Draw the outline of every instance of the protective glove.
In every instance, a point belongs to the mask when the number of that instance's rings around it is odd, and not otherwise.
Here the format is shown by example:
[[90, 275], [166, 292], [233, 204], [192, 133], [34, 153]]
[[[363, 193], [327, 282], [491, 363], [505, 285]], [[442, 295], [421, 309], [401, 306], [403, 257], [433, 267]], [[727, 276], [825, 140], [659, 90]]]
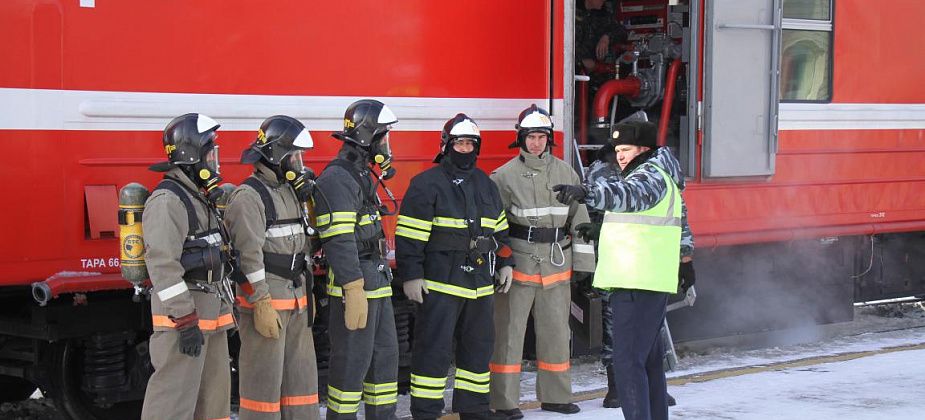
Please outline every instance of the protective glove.
[[254, 327], [259, 334], [264, 337], [274, 339], [278, 339], [281, 328], [281, 321], [278, 312], [272, 307], [270, 294], [269, 294], [255, 302], [253, 311], [254, 323]]
[[553, 191], [558, 193], [556, 199], [561, 203], [566, 204], [570, 204], [573, 202], [577, 202], [583, 204], [588, 192], [588, 191], [583, 185], [576, 185], [558, 184], [553, 187]]
[[429, 294], [428, 289], [423, 279], [415, 279], [404, 282], [403, 287], [404, 292], [408, 299], [419, 303], [423, 303], [423, 294]]
[[367, 323], [368, 308], [368, 304], [364, 288], [364, 278], [358, 279], [347, 283], [342, 286], [345, 309], [345, 325], [348, 330], [355, 330], [359, 328], [365, 328]]
[[679, 265], [679, 286], [682, 292], [682, 293], [686, 293], [690, 287], [694, 285], [696, 280], [695, 276], [695, 272], [692, 261], [687, 262], [681, 262]]
[[179, 335], [178, 345], [180, 353], [193, 357], [198, 357], [204, 344], [204, 336], [198, 325], [199, 318], [195, 310], [191, 313], [182, 317], [173, 319]]
[[498, 269], [495, 273], [495, 277], [497, 281], [496, 291], [502, 293], [507, 293], [512, 285], [513, 277], [513, 268], [510, 266], [505, 266]]
[[575, 229], [579, 237], [586, 242], [598, 241], [600, 236], [601, 225], [594, 223], [582, 223], [577, 225], [576, 225]]

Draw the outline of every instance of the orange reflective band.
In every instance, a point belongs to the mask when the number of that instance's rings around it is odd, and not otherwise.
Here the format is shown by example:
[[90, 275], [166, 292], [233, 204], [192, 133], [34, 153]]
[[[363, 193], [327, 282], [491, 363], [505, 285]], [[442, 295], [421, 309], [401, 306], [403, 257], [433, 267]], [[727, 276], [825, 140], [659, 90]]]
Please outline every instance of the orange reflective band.
[[[234, 320], [232, 314], [225, 314], [218, 317], [220, 318], [214, 320], [204, 319], [199, 319], [199, 328], [204, 331], [211, 331], [224, 326], [233, 324]], [[168, 316], [162, 315], [152, 315], [152, 323], [154, 327], [176, 328], [176, 324]]]
[[201, 330], [206, 331], [215, 330], [221, 327], [234, 324], [233, 315], [229, 313], [229, 314], [220, 315], [218, 319], [214, 320], [206, 320], [200, 319], [199, 324]]
[[[277, 310], [293, 310], [304, 307], [307, 307], [308, 301], [306, 296], [303, 296], [297, 299], [271, 299], [271, 306]], [[243, 297], [239, 296], [237, 299], [238, 304], [243, 308], [252, 309], [254, 306]]]
[[264, 402], [252, 400], [241, 397], [239, 402], [240, 408], [245, 409], [252, 411], [259, 412], [265, 412], [269, 413], [274, 412], [280, 412], [280, 403], [278, 402], [272, 403], [268, 402]]
[[280, 404], [283, 406], [289, 406], [310, 405], [319, 403], [319, 398], [317, 392], [316, 394], [297, 396], [292, 396], [282, 397]]
[[570, 280], [572, 275], [572, 270], [570, 270], [546, 276], [542, 276], [538, 274], [531, 275], [515, 270], [513, 272], [513, 279], [519, 281], [524, 282], [542, 284], [540, 285], [546, 286], [560, 282]]
[[162, 315], [152, 315], [152, 323], [154, 327], [160, 327], [175, 328], [175, 323], [171, 320], [170, 320], [168, 316]]
[[521, 373], [521, 364], [513, 364], [509, 365], [489, 363], [490, 372], [495, 373], [507, 373], [505, 374], [514, 373]]
[[230, 420], [230, 417], [222, 417], [224, 418], [208, 419], [211, 420]]
[[569, 370], [570, 366], [570, 362], [558, 363], [549, 363], [541, 361], [537, 361], [537, 367], [542, 370], [556, 372], [564, 372]]

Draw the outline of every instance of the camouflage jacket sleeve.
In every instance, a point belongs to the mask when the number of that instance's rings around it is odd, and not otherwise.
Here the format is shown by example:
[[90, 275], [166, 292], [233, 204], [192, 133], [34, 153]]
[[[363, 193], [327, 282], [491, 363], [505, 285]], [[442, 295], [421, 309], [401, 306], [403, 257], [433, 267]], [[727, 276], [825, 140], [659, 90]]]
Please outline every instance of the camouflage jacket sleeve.
[[585, 187], [589, 190], [585, 201], [588, 205], [596, 209], [621, 213], [645, 211], [654, 207], [667, 194], [667, 187], [665, 180], [657, 170], [649, 165], [644, 164], [623, 179], [613, 177], [586, 182]]
[[[649, 209], [659, 202], [666, 192], [666, 187], [663, 177], [654, 169], [647, 165], [643, 165], [624, 180], [619, 174], [606, 171], [603, 165], [596, 168], [592, 164], [592, 171], [586, 186], [589, 190], [587, 201], [588, 205], [601, 211], [606, 210], [621, 212], [635, 212]], [[692, 256], [694, 247], [694, 240], [687, 219], [687, 208], [682, 198], [682, 234], [680, 246], [680, 256]], [[684, 187], [683, 177], [679, 174], [679, 188], [683, 193]]]
[[266, 218], [264, 208], [258, 193], [249, 187], [240, 185], [232, 194], [228, 202], [225, 213], [225, 220], [234, 248], [240, 252], [239, 265], [248, 282], [253, 286], [254, 294], [246, 297], [249, 302], [253, 303], [262, 298], [270, 291], [266, 281], [266, 274], [263, 259], [263, 249], [266, 238]]
[[146, 203], [143, 215], [143, 233], [145, 244], [145, 260], [153, 288], [152, 293], [156, 294], [169, 316], [177, 318], [190, 314], [195, 310], [195, 303], [183, 278], [185, 271], [182, 266], [180, 260], [189, 226], [186, 209], [180, 199], [173, 194], [165, 190], [155, 192]]
[[682, 216], [681, 225], [682, 229], [680, 251], [681, 257], [692, 256], [694, 249], [694, 240], [687, 218], [687, 209], [685, 201], [682, 198]]
[[360, 187], [351, 175], [339, 167], [331, 167], [322, 174], [317, 183], [314, 198], [319, 235], [324, 253], [331, 270], [333, 270], [335, 285], [340, 286], [363, 277], [359, 260], [355, 231], [357, 222], [357, 212], [361, 207], [359, 196]]

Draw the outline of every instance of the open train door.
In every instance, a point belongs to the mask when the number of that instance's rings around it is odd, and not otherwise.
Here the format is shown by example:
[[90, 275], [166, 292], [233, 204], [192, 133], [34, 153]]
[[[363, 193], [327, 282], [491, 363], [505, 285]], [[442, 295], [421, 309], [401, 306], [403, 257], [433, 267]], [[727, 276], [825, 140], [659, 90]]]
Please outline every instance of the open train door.
[[779, 51], [781, 28], [781, 0], [716, 0], [705, 2], [704, 21], [703, 160], [703, 178], [728, 177], [770, 176], [774, 174], [774, 165], [777, 146], [777, 126], [779, 87]]

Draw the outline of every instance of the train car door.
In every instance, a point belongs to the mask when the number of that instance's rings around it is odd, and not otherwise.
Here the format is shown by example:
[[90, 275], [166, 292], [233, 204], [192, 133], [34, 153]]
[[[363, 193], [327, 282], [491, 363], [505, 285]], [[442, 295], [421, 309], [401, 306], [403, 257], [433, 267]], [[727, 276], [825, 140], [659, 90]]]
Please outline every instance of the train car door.
[[704, 21], [703, 159], [702, 174], [703, 178], [769, 176], [774, 175], [777, 144], [779, 57], [781, 26], [781, 0], [715, 0], [705, 2]]

